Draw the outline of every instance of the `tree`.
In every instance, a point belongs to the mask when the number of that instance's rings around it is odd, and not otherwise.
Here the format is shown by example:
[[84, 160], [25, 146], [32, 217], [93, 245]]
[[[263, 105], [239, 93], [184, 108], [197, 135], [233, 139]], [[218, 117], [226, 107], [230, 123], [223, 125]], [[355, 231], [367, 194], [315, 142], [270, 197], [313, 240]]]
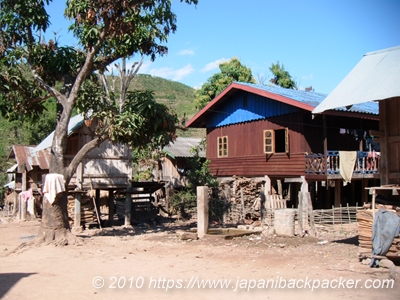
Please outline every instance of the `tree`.
[[288, 71], [285, 70], [284, 65], [279, 63], [279, 61], [278, 60], [276, 64], [272, 63], [270, 68], [269, 69], [275, 77], [270, 81], [282, 87], [290, 89], [296, 89], [297, 87], [295, 81], [293, 81], [291, 76]]
[[232, 59], [219, 65], [221, 72], [215, 74], [207, 80], [207, 81], [200, 89], [196, 91], [195, 96], [196, 109], [201, 109], [206, 106], [209, 102], [219, 94], [228, 86], [235, 81], [242, 82], [255, 83], [255, 80], [252, 74], [251, 69], [241, 64], [241, 62], [236, 58], [232, 58]]
[[[129, 0], [123, 1], [99, 0], [67, 0], [64, 15], [71, 23], [69, 28], [79, 43], [78, 47], [59, 45], [57, 39], [46, 42], [42, 36], [49, 27], [50, 21], [46, 9], [52, 0], [0, 0], [0, 108], [4, 116], [11, 120], [36, 117], [43, 113], [45, 108], [43, 102], [53, 96], [57, 102], [57, 118], [51, 150], [50, 172], [63, 175], [67, 186], [79, 163], [84, 155], [106, 140], [138, 147], [152, 142], [167, 143], [172, 139], [175, 131], [176, 116], [169, 113], [166, 107], [155, 103], [152, 92], [138, 91], [127, 94], [126, 99], [121, 111], [116, 103], [116, 95], [112, 93], [107, 94], [98, 80], [98, 75], [104, 73], [109, 65], [123, 58], [128, 58], [136, 54], [150, 56], [152, 60], [167, 53], [166, 43], [170, 34], [176, 31], [176, 16], [171, 9], [171, 0]], [[88, 116], [98, 118], [101, 124], [93, 134], [92, 140], [82, 147], [69, 165], [65, 165], [65, 158], [67, 139], [67, 127], [72, 114], [76, 108]], [[43, 216], [41, 230], [42, 238], [49, 240], [55, 239], [66, 243], [71, 236], [67, 216], [67, 200], [66, 193], [62, 193]], [[197, 4], [198, 0], [180, 0], [189, 4]]]

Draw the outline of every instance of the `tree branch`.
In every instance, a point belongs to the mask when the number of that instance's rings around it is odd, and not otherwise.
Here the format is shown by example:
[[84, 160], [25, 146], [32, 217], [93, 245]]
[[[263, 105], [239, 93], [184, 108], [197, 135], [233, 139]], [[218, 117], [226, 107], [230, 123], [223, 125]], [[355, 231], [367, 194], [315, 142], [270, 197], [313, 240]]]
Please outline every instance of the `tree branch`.
[[67, 183], [68, 182], [69, 182], [72, 176], [76, 171], [77, 168], [79, 164], [87, 153], [91, 151], [93, 149], [97, 147], [106, 140], [108, 139], [104, 137], [97, 136], [97, 137], [85, 144], [78, 152], [74, 157], [70, 164], [69, 165], [65, 170], [63, 175]]
[[[36, 72], [30, 65], [31, 73], [33, 74], [34, 78], [39, 84], [39, 85], [49, 93], [55, 97], [61, 104], [65, 103], [66, 100], [63, 94], [62, 94], [58, 91], [47, 84], [44, 81]], [[37, 102], [45, 100], [51, 97], [49, 96], [45, 96], [45, 98], [39, 98], [32, 102]]]

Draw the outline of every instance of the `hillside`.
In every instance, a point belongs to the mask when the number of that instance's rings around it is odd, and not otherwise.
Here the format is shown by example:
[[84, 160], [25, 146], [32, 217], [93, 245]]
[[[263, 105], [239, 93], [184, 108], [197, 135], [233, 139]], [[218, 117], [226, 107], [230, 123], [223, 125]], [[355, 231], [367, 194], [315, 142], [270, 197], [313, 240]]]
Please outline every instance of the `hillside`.
[[[194, 89], [188, 86], [178, 82], [169, 80], [166, 79], [145, 74], [138, 74], [132, 81], [129, 90], [139, 89], [140, 90], [150, 90], [154, 92], [157, 101], [165, 104], [174, 111], [175, 111], [180, 119], [186, 114], [187, 121], [199, 111], [195, 107], [194, 100], [195, 98]], [[187, 132], [178, 131], [178, 136], [196, 136], [201, 137], [205, 136], [205, 131], [201, 129], [191, 129]]]

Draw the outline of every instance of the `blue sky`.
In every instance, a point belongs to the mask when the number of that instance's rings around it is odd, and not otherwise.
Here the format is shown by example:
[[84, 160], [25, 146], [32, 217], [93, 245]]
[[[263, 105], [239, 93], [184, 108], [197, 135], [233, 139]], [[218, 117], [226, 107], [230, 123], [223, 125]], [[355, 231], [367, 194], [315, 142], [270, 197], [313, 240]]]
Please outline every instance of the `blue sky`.
[[[269, 70], [271, 64], [278, 61], [282, 63], [301, 89], [312, 86], [316, 92], [329, 94], [360, 60], [365, 53], [400, 45], [400, 0], [223, 0], [199, 0], [197, 7], [173, 0], [173, 9], [177, 16], [177, 32], [171, 35], [167, 44], [169, 51], [167, 56], [159, 57], [153, 62], [146, 58], [140, 72], [177, 81], [198, 89], [210, 77], [219, 71], [218, 64], [233, 57], [237, 57], [243, 64], [251, 69], [255, 78], [263, 77], [269, 79], [273, 76]], [[59, 16], [51, 19], [52, 31], [59, 32], [62, 43], [70, 43], [74, 40], [67, 34], [67, 26]], [[64, 2], [56, 2], [53, 12], [63, 9]], [[133, 57], [132, 61], [137, 61], [140, 57]]]

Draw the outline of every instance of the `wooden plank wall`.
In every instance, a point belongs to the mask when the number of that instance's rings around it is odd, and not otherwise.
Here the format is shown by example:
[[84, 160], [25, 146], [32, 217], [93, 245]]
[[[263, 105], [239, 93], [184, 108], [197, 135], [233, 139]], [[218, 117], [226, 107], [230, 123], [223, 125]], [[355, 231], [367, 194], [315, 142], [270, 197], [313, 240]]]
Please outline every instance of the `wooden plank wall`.
[[387, 181], [382, 184], [389, 183], [400, 183], [400, 97], [395, 98], [381, 101], [380, 109], [385, 111], [384, 112], [381, 117], [384, 118], [380, 121], [382, 122], [383, 131], [388, 132], [385, 135], [383, 145], [382, 154], [386, 153], [387, 157], [386, 166], [387, 174], [386, 174], [388, 183]]
[[260, 155], [264, 155], [263, 146], [263, 131], [269, 129], [283, 129], [289, 126], [289, 133], [290, 153], [306, 152], [310, 152], [310, 148], [302, 133], [303, 131], [303, 113], [293, 113], [265, 120], [261, 120], [252, 122], [236, 124], [212, 129], [208, 129], [207, 136], [207, 158], [210, 159], [217, 158], [217, 139], [221, 136], [228, 136], [228, 157], [236, 157]]
[[287, 155], [283, 153], [273, 154], [268, 160], [266, 155], [258, 155], [243, 157], [236, 157], [215, 159], [211, 159], [209, 167], [212, 174], [219, 176], [230, 176], [234, 175], [241, 176], [262, 176], [266, 175], [273, 176], [299, 176], [304, 175], [305, 167], [305, 158], [304, 153], [299, 153]]

